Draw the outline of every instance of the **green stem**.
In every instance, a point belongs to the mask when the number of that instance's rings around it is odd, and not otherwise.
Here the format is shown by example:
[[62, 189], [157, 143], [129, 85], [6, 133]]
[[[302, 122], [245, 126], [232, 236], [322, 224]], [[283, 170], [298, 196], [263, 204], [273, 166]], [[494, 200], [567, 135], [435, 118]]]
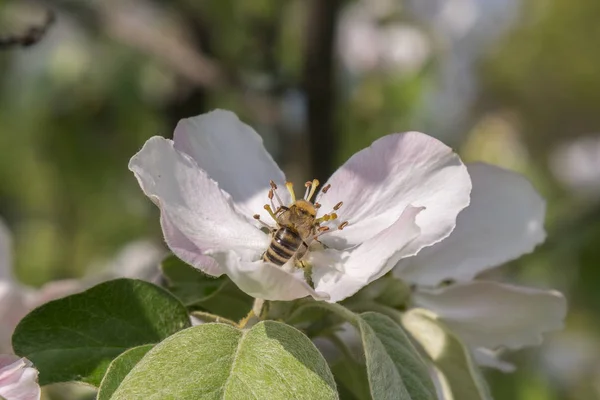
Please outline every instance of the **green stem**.
[[200, 311], [194, 311], [190, 314], [204, 322], [213, 323], [223, 323], [231, 325], [237, 327], [239, 327], [237, 323], [226, 318], [206, 312]]
[[253, 304], [253, 306], [249, 313], [245, 318], [241, 320], [239, 324], [238, 324], [240, 328], [250, 328], [255, 325], [262, 320], [262, 316], [265, 305], [265, 299], [256, 298]]

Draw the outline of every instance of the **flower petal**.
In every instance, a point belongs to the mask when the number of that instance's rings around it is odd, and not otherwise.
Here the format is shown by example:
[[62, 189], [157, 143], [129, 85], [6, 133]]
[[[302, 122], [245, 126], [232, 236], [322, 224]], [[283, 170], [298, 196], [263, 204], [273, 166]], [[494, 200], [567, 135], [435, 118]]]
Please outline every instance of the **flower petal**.
[[[147, 141], [141, 150], [131, 159], [129, 167], [134, 173], [142, 189], [161, 209], [163, 230], [169, 246], [173, 245], [173, 250], [176, 254], [188, 252], [184, 259], [194, 261], [196, 267], [203, 268], [195, 257], [210, 249], [234, 250], [245, 259], [254, 259], [268, 246], [268, 237], [235, 211], [230, 199], [220, 190], [218, 186], [189, 156], [174, 149], [172, 141], [159, 137], [153, 137]], [[208, 268], [204, 271], [208, 273], [213, 269]]]
[[174, 254], [182, 260], [205, 273], [216, 277], [220, 276], [224, 273], [215, 260], [211, 257], [204, 255], [201, 249], [193, 243], [174, 226], [169, 220], [165, 213], [161, 213], [161, 225], [165, 241], [167, 245]]
[[323, 236], [323, 241], [330, 246], [342, 248], [359, 244], [371, 238], [394, 222], [408, 205], [427, 208], [417, 216], [417, 224], [421, 230], [421, 235], [410, 244], [409, 252], [416, 252], [422, 248], [433, 244], [447, 237], [454, 227], [458, 213], [469, 204], [469, 194], [471, 190], [471, 182], [467, 171], [460, 159], [451, 149], [436, 139], [417, 132], [388, 135], [376, 141], [369, 147], [355, 154], [335, 172], [328, 182], [332, 186], [327, 193], [320, 193], [317, 201], [322, 204], [321, 210], [325, 212], [331, 210], [336, 203], [343, 201], [343, 205], [337, 213], [340, 221], [349, 220], [349, 225], [345, 229]]
[[0, 353], [12, 352], [11, 338], [15, 328], [21, 319], [26, 315], [29, 310], [27, 303], [27, 298], [29, 294], [27, 289], [17, 284], [7, 281], [0, 281]]
[[491, 350], [486, 348], [475, 348], [473, 351], [473, 357], [477, 364], [484, 367], [493, 368], [501, 371], [506, 373], [513, 372], [517, 369], [514, 364], [501, 360], [498, 351]]
[[331, 303], [340, 301], [356, 293], [363, 287], [387, 273], [397, 262], [400, 258], [413, 255], [410, 244], [419, 236], [420, 230], [415, 221], [416, 217], [424, 209], [408, 206], [397, 220], [392, 225], [354, 249], [347, 251], [341, 251], [330, 249], [309, 253], [307, 260], [312, 266], [312, 274], [315, 290], [329, 294]]
[[287, 272], [283, 267], [279, 267], [273, 264], [260, 261], [249, 262], [240, 260], [239, 256], [229, 250], [228, 252], [208, 252], [219, 264], [233, 282], [243, 291], [253, 297], [267, 300], [280, 301], [288, 301], [293, 300], [311, 295], [316, 299], [322, 300], [328, 298], [327, 294], [319, 293], [311, 288], [306, 282], [303, 277], [303, 271], [298, 269], [295, 273]]
[[10, 400], [39, 400], [41, 396], [41, 390], [37, 381], [38, 371], [32, 367], [32, 363], [28, 360], [14, 355], [0, 355], [0, 397]]
[[[262, 218], [268, 220], [270, 215], [262, 207], [269, 202], [267, 195], [270, 188], [269, 181], [272, 180], [283, 187], [285, 176], [264, 147], [262, 139], [251, 127], [244, 123], [232, 112], [223, 110], [214, 111], [191, 118], [181, 120], [176, 127], [174, 135], [175, 149], [184, 152], [194, 159], [200, 168], [206, 171], [209, 177], [218, 182], [220, 187], [229, 194], [240, 212], [251, 217], [254, 214], [260, 214]], [[277, 191], [279, 195], [286, 204], [291, 200], [286, 189]]]
[[471, 347], [480, 347], [495, 348], [502, 346], [513, 349], [517, 349], [525, 346], [538, 345], [542, 342], [542, 333], [562, 328], [566, 312], [566, 301], [563, 295], [557, 291], [529, 288], [484, 281], [456, 284], [433, 290], [423, 290], [414, 293], [413, 298], [415, 305], [432, 311]]
[[471, 204], [459, 214], [456, 227], [449, 237], [434, 246], [424, 249], [414, 257], [402, 261], [395, 270], [396, 274], [406, 281], [420, 285], [436, 285], [447, 278], [457, 281], [469, 281], [482, 271], [502, 264], [531, 251], [546, 238], [543, 226], [545, 214], [545, 202], [526, 179], [519, 174], [490, 165], [478, 163], [467, 165], [473, 184], [471, 196]]

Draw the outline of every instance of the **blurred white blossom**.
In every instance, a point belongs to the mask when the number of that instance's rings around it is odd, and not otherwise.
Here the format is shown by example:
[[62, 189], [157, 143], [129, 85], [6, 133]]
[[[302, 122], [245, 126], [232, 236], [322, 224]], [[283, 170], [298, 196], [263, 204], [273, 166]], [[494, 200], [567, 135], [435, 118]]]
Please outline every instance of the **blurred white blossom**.
[[407, 73], [418, 71], [428, 59], [431, 50], [428, 38], [418, 27], [404, 22], [392, 21], [384, 23], [380, 21], [383, 14], [390, 11], [390, 4], [365, 0], [350, 3], [342, 12], [338, 29], [338, 51], [344, 65], [351, 73], [362, 74], [374, 70], [380, 70], [401, 73]]
[[476, 360], [483, 365], [496, 367], [505, 371], [511, 371], [513, 366], [496, 359], [498, 349], [513, 349], [542, 344], [542, 333], [563, 328], [566, 311], [566, 301], [562, 294], [556, 291], [517, 286], [490, 281], [474, 280], [479, 274], [530, 252], [546, 238], [543, 226], [545, 214], [545, 202], [526, 179], [516, 173], [486, 164], [467, 164], [473, 184], [470, 205], [460, 213], [455, 230], [444, 241], [423, 250], [414, 257], [401, 260], [394, 271], [395, 275], [415, 288], [411, 300], [411, 306], [427, 309], [443, 322], [467, 345], [473, 349]]
[[0, 398], [8, 400], [39, 400], [41, 396], [41, 390], [37, 380], [38, 376], [38, 372], [29, 360], [12, 355], [0, 354]]
[[564, 144], [557, 147], [551, 155], [550, 160], [550, 166], [556, 178], [568, 188], [578, 194], [595, 198], [600, 197], [600, 135], [588, 135]]
[[12, 353], [11, 336], [18, 322], [30, 311], [34, 308], [51, 300], [71, 294], [81, 290], [81, 283], [76, 280], [61, 280], [47, 283], [38, 290], [21, 284], [12, 275], [12, 243], [10, 234], [4, 223], [0, 219], [0, 353]]

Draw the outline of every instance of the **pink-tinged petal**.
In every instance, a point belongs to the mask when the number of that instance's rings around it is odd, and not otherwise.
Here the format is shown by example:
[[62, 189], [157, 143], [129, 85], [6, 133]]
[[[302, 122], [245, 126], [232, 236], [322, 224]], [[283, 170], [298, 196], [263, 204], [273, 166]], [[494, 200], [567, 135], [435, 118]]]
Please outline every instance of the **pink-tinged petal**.
[[506, 373], [514, 372], [516, 369], [515, 365], [500, 359], [500, 356], [497, 351], [485, 348], [475, 348], [473, 351], [473, 357], [476, 363], [480, 366], [496, 369]]
[[0, 281], [0, 353], [12, 353], [11, 338], [14, 330], [18, 323], [30, 310], [27, 303], [27, 299], [30, 294], [27, 289], [17, 284], [7, 281]]
[[[202, 265], [193, 256], [201, 255], [208, 250], [235, 250], [244, 260], [254, 259], [263, 252], [268, 244], [268, 236], [250, 223], [246, 217], [237, 213], [229, 197], [220, 190], [218, 186], [196, 163], [191, 157], [173, 148], [173, 142], [161, 137], [153, 137], [147, 141], [141, 150], [131, 158], [129, 167], [134, 173], [144, 193], [154, 201], [161, 209], [163, 230], [169, 246], [173, 245], [173, 251], [178, 255], [188, 253], [183, 259], [202, 269]], [[213, 265], [209, 264], [205, 272], [213, 271]], [[202, 257], [197, 258], [201, 260], [206, 260]]]
[[52, 281], [45, 284], [38, 290], [32, 293], [32, 294], [28, 299], [28, 308], [31, 309], [38, 307], [50, 301], [74, 294], [84, 290], [88, 287], [80, 280], [76, 279], [66, 279], [62, 280]]
[[248, 125], [240, 121], [238, 117], [232, 112], [223, 110], [215, 110], [192, 118], [182, 119], [177, 126], [174, 135], [175, 149], [186, 153], [194, 159], [200, 168], [207, 172], [209, 177], [218, 182], [219, 186], [231, 196], [233, 201], [241, 213], [250, 217], [254, 214], [260, 214], [264, 220], [269, 221], [269, 215], [262, 207], [269, 202], [267, 195], [270, 188], [269, 181], [273, 180], [284, 189], [277, 192], [287, 205], [291, 199], [284, 186], [285, 176], [264, 147], [262, 138]]
[[418, 132], [388, 135], [376, 141], [369, 147], [355, 154], [333, 174], [327, 183], [332, 185], [327, 193], [320, 193], [317, 201], [322, 204], [321, 210], [326, 213], [342, 200], [344, 205], [337, 212], [340, 221], [349, 220], [349, 225], [342, 231], [336, 231], [323, 236], [323, 241], [333, 247], [342, 248], [359, 244], [373, 237], [396, 220], [408, 205], [426, 208], [418, 216], [416, 221], [421, 230], [420, 236], [411, 242], [408, 252], [414, 253], [447, 237], [454, 228], [458, 213], [469, 204], [471, 181], [465, 166], [451, 148], [434, 138]]
[[10, 232], [4, 223], [2, 219], [0, 219], [0, 281], [7, 280], [12, 280], [12, 245]]
[[28, 360], [14, 355], [0, 355], [0, 397], [9, 400], [39, 400], [41, 396], [41, 390], [37, 381], [38, 375], [38, 371], [32, 367], [32, 363]]
[[422, 290], [414, 293], [413, 300], [416, 306], [427, 309], [438, 315], [440, 320], [444, 321], [453, 332], [472, 347], [496, 348], [502, 346], [513, 349], [540, 344], [543, 340], [542, 333], [563, 328], [566, 311], [566, 301], [563, 295], [557, 291], [529, 288], [484, 281], [472, 281], [474, 282], [456, 284], [432, 290]]
[[174, 226], [169, 220], [165, 213], [161, 213], [161, 226], [166, 244], [177, 257], [194, 267], [208, 274], [216, 277], [220, 276], [224, 273], [217, 263], [212, 257], [202, 254], [202, 250], [193, 243]]
[[330, 249], [309, 253], [307, 261], [312, 265], [312, 277], [316, 291], [328, 293], [330, 297], [329, 302], [338, 302], [356, 293], [362, 288], [390, 271], [400, 258], [413, 255], [410, 244], [419, 236], [420, 230], [415, 221], [417, 216], [424, 209], [408, 206], [392, 225], [354, 249], [347, 251], [341, 251]]
[[314, 290], [306, 283], [303, 277], [303, 271], [298, 269], [294, 272], [289, 272], [283, 267], [279, 267], [273, 264], [261, 261], [247, 262], [240, 260], [239, 256], [232, 252], [216, 252], [211, 254], [217, 261], [221, 267], [232, 281], [243, 291], [253, 297], [267, 300], [280, 301], [289, 301], [305, 297], [310, 295], [317, 299], [326, 299], [327, 295]]
[[458, 281], [470, 281], [479, 273], [530, 252], [539, 244], [543, 242], [546, 236], [543, 225], [545, 214], [545, 202], [529, 182], [519, 174], [490, 165], [478, 163], [467, 165], [473, 184], [470, 205], [459, 214], [456, 227], [449, 237], [435, 245], [424, 249], [414, 257], [402, 260], [394, 272], [405, 281], [417, 284], [434, 286], [446, 279]]

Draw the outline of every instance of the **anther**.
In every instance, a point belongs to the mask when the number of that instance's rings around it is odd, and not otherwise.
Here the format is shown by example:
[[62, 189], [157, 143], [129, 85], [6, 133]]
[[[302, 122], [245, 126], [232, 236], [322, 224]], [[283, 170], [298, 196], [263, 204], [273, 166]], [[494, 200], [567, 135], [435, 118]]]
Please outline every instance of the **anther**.
[[294, 203], [296, 202], [296, 198], [295, 193], [293, 187], [293, 183], [291, 182], [286, 182], [286, 187], [289, 192], [291, 197], [292, 203]]
[[319, 227], [318, 230], [319, 233], [318, 234], [314, 236], [314, 240], [317, 240], [318, 242], [318, 238], [327, 232], [331, 230], [330, 229], [329, 227]]
[[330, 184], [326, 185], [325, 187], [323, 187], [321, 191], [324, 193], [328, 193], [326, 192], [330, 189], [331, 185], [332, 184]]
[[321, 206], [321, 204], [319, 203], [314, 203], [314, 207], [317, 209], [319, 209]]
[[271, 181], [269, 182], [271, 187], [273, 190], [277, 190], [278, 187], [277, 186], [273, 180], [269, 180]]
[[343, 202], [340, 202], [336, 204], [333, 208], [333, 210], [337, 211], [338, 210], [340, 209], [343, 204]]
[[274, 196], [273, 189], [270, 189], [268, 193], [268, 197], [271, 201], [272, 200]]
[[304, 185], [306, 188], [304, 196], [305, 201], [308, 197], [309, 191], [311, 186], [311, 182], [309, 181], [307, 181]]
[[307, 201], [311, 201], [310, 200], [313, 196], [316, 190], [320, 183], [317, 179], [313, 179], [313, 180], [310, 184], [310, 192], [306, 198]]
[[348, 221], [345, 221], [338, 226], [338, 230], [342, 230], [349, 224]]
[[272, 231], [273, 229], [273, 227], [272, 227], [260, 219], [260, 215], [258, 214], [254, 214], [253, 217], [255, 219], [263, 225], [263, 226]]

